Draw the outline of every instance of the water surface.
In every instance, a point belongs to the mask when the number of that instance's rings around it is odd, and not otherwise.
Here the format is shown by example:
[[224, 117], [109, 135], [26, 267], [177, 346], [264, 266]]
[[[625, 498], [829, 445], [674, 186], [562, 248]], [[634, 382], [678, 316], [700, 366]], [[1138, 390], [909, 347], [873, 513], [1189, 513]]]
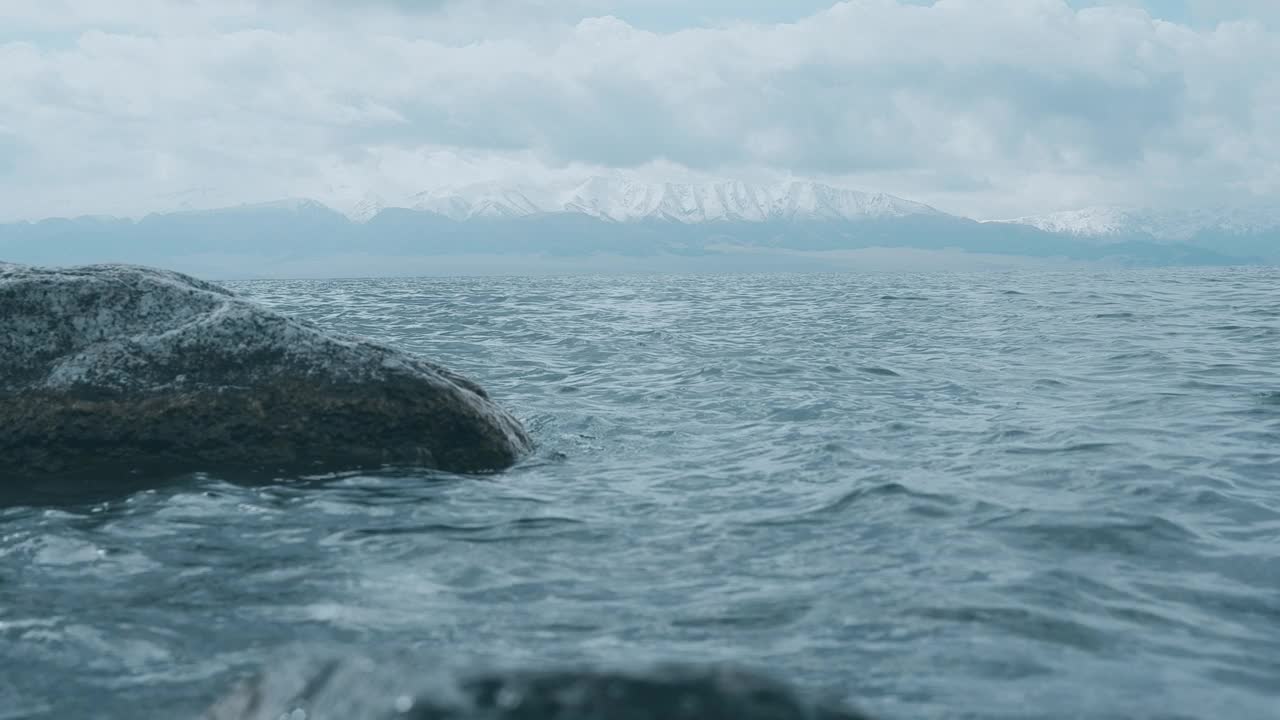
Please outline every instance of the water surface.
[[204, 473], [159, 481], [100, 478], [119, 491], [6, 497], [0, 505], [0, 718], [189, 718], [233, 678], [298, 643], [324, 647], [395, 648], [477, 662], [601, 664], [732, 660], [813, 689], [834, 692], [885, 718], [1276, 717], [1280, 684], [1280, 271], [1255, 269], [1043, 274], [670, 276], [252, 282], [233, 286], [279, 309], [417, 351], [476, 378], [525, 421], [540, 443], [538, 453], [510, 473], [478, 479], [402, 470], [265, 484]]

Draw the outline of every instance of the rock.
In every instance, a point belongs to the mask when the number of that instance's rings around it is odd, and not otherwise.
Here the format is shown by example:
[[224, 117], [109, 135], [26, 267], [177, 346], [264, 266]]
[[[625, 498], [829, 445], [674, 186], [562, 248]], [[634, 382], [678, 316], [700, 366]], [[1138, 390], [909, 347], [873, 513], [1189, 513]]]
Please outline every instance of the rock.
[[476, 384], [424, 359], [363, 339], [327, 333], [314, 324], [275, 313], [221, 287], [173, 272], [125, 265], [42, 268], [0, 263], [0, 466], [7, 476], [47, 476], [106, 469], [176, 472], [230, 469], [332, 471], [405, 464], [459, 472], [493, 471], [512, 465], [531, 444], [523, 428]]
[[457, 672], [431, 667], [416, 673], [404, 663], [379, 663], [360, 658], [355, 660], [314, 662], [298, 666], [278, 666], [243, 683], [207, 711], [201, 720], [276, 720], [283, 718], [325, 720], [867, 720], [867, 716], [841, 704], [816, 701], [783, 684], [763, 676], [728, 667], [669, 666], [632, 671], [563, 669], [559, 670]]

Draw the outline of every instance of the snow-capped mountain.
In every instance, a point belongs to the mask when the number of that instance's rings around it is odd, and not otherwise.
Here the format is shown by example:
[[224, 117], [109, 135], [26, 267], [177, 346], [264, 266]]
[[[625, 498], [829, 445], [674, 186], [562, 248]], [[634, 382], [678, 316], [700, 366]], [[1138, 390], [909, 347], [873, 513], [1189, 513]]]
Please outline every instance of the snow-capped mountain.
[[1047, 232], [1070, 234], [1078, 236], [1102, 236], [1118, 234], [1133, 224], [1129, 216], [1132, 211], [1119, 208], [1097, 207], [1076, 210], [1064, 211], [1036, 216], [1028, 216], [995, 222], [1028, 225]]
[[678, 183], [644, 184], [606, 178], [591, 178], [574, 189], [562, 206], [563, 210], [621, 222], [643, 219], [663, 219], [689, 223], [710, 222], [724, 220], [758, 222], [783, 219], [865, 219], [941, 213], [925, 205], [884, 194], [871, 194], [833, 187], [814, 182], [795, 181], [774, 185], [761, 185], [735, 181], [696, 184]]
[[882, 193], [865, 193], [807, 181], [795, 181], [770, 185], [730, 181], [703, 183], [645, 183], [613, 178], [596, 177], [562, 188], [481, 184], [435, 190], [414, 195], [407, 204], [411, 207], [441, 214], [459, 220], [483, 217], [511, 218], [544, 213], [577, 213], [617, 223], [656, 219], [688, 223], [724, 221], [762, 222], [771, 220], [802, 219], [849, 220], [943, 214], [929, 206]]
[[437, 213], [458, 220], [477, 218], [511, 218], [557, 211], [554, 192], [530, 186], [503, 185], [495, 183], [479, 183], [458, 187], [446, 187], [420, 193], [411, 197], [406, 205], [414, 209]]
[[1103, 239], [1122, 236], [1145, 236], [1164, 241], [1185, 241], [1207, 232], [1235, 235], [1246, 235], [1280, 230], [1280, 206], [1254, 205], [1249, 206], [1165, 210], [1113, 207], [1096, 207], [1018, 218], [1004, 222], [1027, 225], [1049, 232], [1066, 234], [1079, 237]]
[[379, 196], [371, 195], [366, 195], [359, 200], [351, 204], [349, 208], [345, 210], [345, 214], [353, 220], [360, 222], [366, 222], [374, 217], [380, 212], [388, 207], [387, 203]]

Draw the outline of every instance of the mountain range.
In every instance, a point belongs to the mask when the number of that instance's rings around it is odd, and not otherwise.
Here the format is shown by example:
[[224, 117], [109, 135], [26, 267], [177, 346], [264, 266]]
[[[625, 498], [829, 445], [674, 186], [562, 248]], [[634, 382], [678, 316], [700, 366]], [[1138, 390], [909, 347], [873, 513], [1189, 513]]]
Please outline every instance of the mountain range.
[[973, 259], [1140, 266], [1280, 263], [1280, 206], [1251, 205], [1232, 208], [1169, 210], [1095, 208], [1001, 221], [975, 221], [889, 194], [860, 192], [809, 181], [757, 184], [735, 181], [703, 183], [643, 183], [615, 178], [595, 177], [564, 185], [525, 186], [490, 183], [441, 188], [397, 199], [368, 196], [335, 209], [314, 200], [298, 199], [211, 209], [187, 209], [135, 218], [83, 217], [0, 224], [0, 260], [45, 264], [115, 261], [160, 264], [208, 275], [419, 274], [428, 270], [446, 271], [444, 258], [475, 257], [470, 267], [520, 269], [520, 258], [555, 259], [554, 266], [603, 268], [597, 260], [610, 257], [618, 268], [680, 269], [840, 269], [859, 266], [871, 253], [892, 250], [904, 258], [934, 257], [932, 267], [968, 267]]
[[[612, 222], [659, 220], [687, 223], [724, 222], [763, 222], [787, 220], [853, 220], [943, 214], [929, 206], [880, 193], [870, 194], [807, 181], [792, 181], [776, 184], [753, 184], [737, 181], [702, 183], [643, 183], [607, 177], [593, 177], [567, 187], [512, 186], [490, 183], [444, 188], [412, 196], [403, 206], [436, 213], [458, 221], [484, 217], [508, 218], [551, 213], [574, 213]], [[379, 202], [375, 206], [381, 208], [387, 204]]]

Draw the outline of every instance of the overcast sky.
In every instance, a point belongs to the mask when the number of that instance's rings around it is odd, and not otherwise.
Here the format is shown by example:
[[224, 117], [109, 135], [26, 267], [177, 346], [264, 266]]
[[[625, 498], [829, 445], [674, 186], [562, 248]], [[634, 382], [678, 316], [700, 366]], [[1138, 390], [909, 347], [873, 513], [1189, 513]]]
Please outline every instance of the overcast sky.
[[1203, 205], [1280, 198], [1280, 0], [1157, 0], [1105, 3], [1052, 0], [644, 0], [0, 0], [0, 220], [89, 213], [135, 214], [187, 204], [204, 205], [306, 196], [343, 206], [371, 193], [391, 198], [439, 186], [490, 180], [536, 183], [604, 172], [658, 180], [814, 178], [857, 189], [885, 191], [979, 218], [1011, 217], [1098, 204]]

